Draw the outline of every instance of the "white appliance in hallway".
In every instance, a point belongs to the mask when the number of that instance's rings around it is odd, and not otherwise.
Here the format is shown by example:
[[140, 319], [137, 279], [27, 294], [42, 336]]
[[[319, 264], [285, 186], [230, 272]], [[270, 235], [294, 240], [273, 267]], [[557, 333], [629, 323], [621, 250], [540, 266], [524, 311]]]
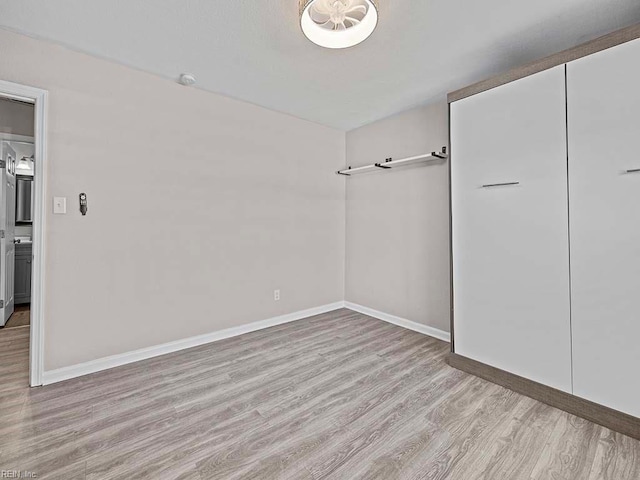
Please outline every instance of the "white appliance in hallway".
[[6, 142], [2, 142], [0, 168], [1, 175], [0, 188], [0, 197], [1, 201], [0, 218], [0, 326], [4, 326], [14, 310], [14, 296], [15, 241], [16, 172], [16, 151]]

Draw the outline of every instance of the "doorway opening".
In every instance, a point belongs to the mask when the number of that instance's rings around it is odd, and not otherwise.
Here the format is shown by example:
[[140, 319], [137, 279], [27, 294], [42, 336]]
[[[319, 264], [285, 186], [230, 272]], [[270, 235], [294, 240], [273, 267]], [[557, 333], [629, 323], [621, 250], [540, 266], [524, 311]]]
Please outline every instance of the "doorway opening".
[[[44, 235], [45, 133], [46, 91], [13, 83], [0, 81], [0, 342], [13, 352], [3, 352], [4, 361], [0, 365], [0, 377], [4, 368], [13, 374], [9, 376], [15, 387], [34, 386], [42, 385], [43, 361], [43, 289]], [[3, 388], [12, 388], [9, 384], [3, 382]]]

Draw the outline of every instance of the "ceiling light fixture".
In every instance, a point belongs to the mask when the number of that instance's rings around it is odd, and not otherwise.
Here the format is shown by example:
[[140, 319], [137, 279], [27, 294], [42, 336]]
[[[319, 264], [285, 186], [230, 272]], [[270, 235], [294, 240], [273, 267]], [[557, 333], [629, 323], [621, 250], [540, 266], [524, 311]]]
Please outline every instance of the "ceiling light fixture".
[[359, 44], [368, 38], [376, 28], [378, 20], [377, 0], [300, 0], [300, 22], [303, 33], [312, 42], [323, 47], [335, 49], [346, 48]]

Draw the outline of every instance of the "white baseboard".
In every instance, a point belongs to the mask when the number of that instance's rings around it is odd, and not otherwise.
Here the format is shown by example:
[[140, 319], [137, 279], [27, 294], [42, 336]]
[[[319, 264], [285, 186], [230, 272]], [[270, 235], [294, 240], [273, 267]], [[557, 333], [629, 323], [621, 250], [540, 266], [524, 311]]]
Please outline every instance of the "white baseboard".
[[46, 385], [78, 377], [158, 356], [236, 336], [332, 311], [342, 308], [346, 308], [393, 324], [414, 331], [448, 342], [450, 341], [450, 333], [353, 303], [341, 301], [239, 326], [141, 349], [98, 359], [49, 371], [43, 372], [43, 384]]
[[450, 333], [442, 330], [389, 314], [350, 302], [344, 302], [344, 307], [349, 309], [387, 322], [420, 333], [442, 340], [446, 342], [450, 342]]
[[141, 349], [98, 359], [79, 364], [43, 372], [43, 384], [46, 385], [93, 373], [142, 360], [205, 344], [259, 330], [339, 309], [345, 307], [344, 302], [341, 301], [280, 316], [218, 331]]

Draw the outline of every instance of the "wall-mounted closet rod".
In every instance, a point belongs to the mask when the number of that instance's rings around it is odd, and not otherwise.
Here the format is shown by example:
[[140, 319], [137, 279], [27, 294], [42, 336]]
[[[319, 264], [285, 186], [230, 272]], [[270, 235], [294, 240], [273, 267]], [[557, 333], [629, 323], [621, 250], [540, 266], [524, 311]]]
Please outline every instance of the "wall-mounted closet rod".
[[346, 169], [335, 172], [339, 175], [350, 176], [355, 174], [378, 170], [387, 170], [396, 167], [419, 163], [424, 163], [432, 161], [448, 159], [447, 148], [443, 146], [440, 152], [431, 152], [430, 154], [426, 154], [395, 160], [388, 158], [383, 162], [363, 166], [354, 168], [349, 167]]

